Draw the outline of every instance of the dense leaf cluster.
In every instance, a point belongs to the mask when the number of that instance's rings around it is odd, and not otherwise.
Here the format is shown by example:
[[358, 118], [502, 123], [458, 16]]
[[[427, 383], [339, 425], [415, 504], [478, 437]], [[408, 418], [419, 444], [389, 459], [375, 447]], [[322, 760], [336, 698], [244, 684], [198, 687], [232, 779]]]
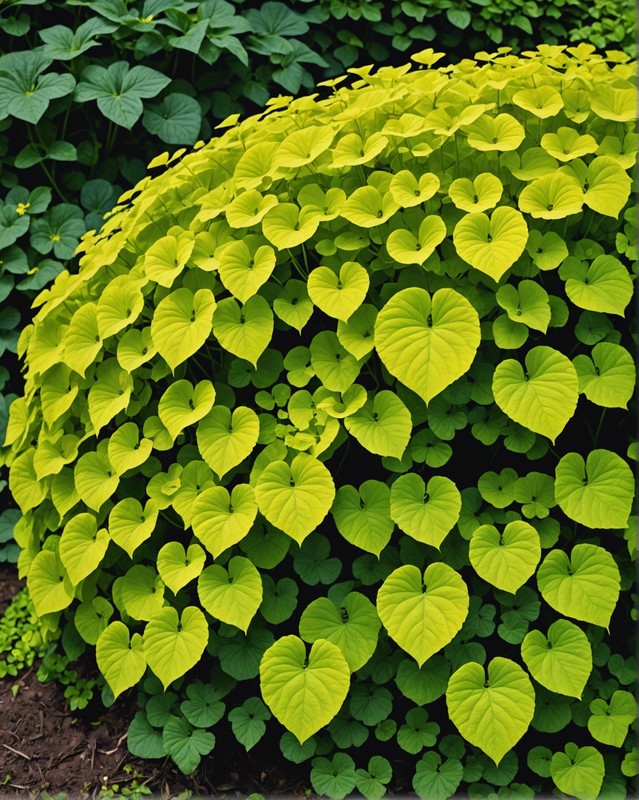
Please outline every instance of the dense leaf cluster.
[[258, 117], [226, 120], [220, 137], [151, 161], [150, 174], [124, 195], [99, 232], [83, 236], [79, 271], [64, 272], [36, 300], [38, 312], [17, 343], [26, 365], [25, 393], [11, 404], [6, 440], [11, 490], [24, 515], [16, 525], [20, 568], [38, 613], [53, 631], [63, 626], [70, 646], [95, 646], [108, 700], [137, 685], [145, 705], [128, 730], [131, 751], [152, 758], [168, 754], [188, 773], [215, 745], [214, 725], [228, 725], [247, 749], [282, 726], [281, 751], [294, 762], [312, 759], [311, 779], [316, 790], [339, 800], [356, 788], [370, 798], [381, 797], [391, 778], [390, 752], [414, 755], [413, 789], [423, 798], [450, 797], [461, 787], [478, 798], [500, 786], [523, 797], [555, 788], [582, 798], [623, 791], [633, 771], [631, 693], [636, 668], [627, 637], [634, 572], [632, 447], [627, 408], [634, 386], [627, 308], [632, 295], [630, 178], [635, 155], [633, 65], [622, 52], [603, 58], [582, 44], [574, 48], [543, 46], [522, 58], [497, 53], [437, 70], [432, 49], [414, 57], [421, 68], [358, 68], [351, 89], [330, 80], [321, 97], [274, 100]]

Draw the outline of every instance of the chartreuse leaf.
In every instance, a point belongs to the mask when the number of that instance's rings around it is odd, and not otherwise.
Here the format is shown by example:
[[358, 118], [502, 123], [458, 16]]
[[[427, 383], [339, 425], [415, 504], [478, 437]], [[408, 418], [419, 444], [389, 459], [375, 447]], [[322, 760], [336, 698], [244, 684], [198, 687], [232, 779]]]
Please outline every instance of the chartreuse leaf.
[[568, 249], [564, 240], [556, 233], [552, 231], [548, 231], [542, 234], [540, 230], [532, 229], [529, 233], [526, 249], [534, 264], [541, 270], [551, 270], [557, 268], [565, 259], [568, 255]]
[[453, 241], [459, 256], [473, 267], [498, 281], [513, 264], [517, 261], [524, 251], [528, 236], [528, 227], [522, 214], [514, 208], [501, 206], [494, 210], [490, 218], [482, 212], [475, 212], [465, 215], [456, 225], [453, 234]]
[[[241, 228], [252, 227], [261, 221], [267, 212], [278, 203], [277, 196], [272, 194], [263, 195], [254, 188], [243, 192], [233, 199], [231, 203], [226, 207], [226, 218], [229, 225], [233, 228]], [[222, 249], [216, 256], [216, 260], [220, 259], [220, 265], [226, 267], [226, 260], [222, 261], [220, 257], [224, 251]], [[236, 249], [235, 254], [243, 253], [243, 249]], [[230, 286], [227, 287], [231, 291]]]
[[281, 250], [294, 248], [311, 238], [315, 234], [320, 220], [309, 211], [302, 210], [293, 203], [281, 203], [268, 211], [262, 220], [261, 224], [263, 234], [276, 249]]
[[129, 630], [125, 624], [119, 621], [114, 621], [107, 626], [98, 638], [96, 645], [96, 659], [99, 668], [115, 697], [127, 689], [137, 684], [145, 673], [147, 664], [143, 648], [142, 637], [139, 633], [135, 633], [130, 637]]
[[331, 510], [337, 529], [344, 538], [352, 544], [378, 556], [390, 540], [394, 526], [390, 516], [390, 507], [389, 503], [390, 491], [387, 485], [377, 479], [363, 482], [358, 489], [349, 485], [342, 486], [337, 490]]
[[307, 285], [308, 293], [312, 301], [318, 308], [329, 316], [346, 321], [363, 302], [369, 287], [369, 276], [367, 270], [356, 262], [346, 261], [341, 266], [338, 274], [327, 266], [321, 266], [313, 269], [309, 275]]
[[99, 336], [104, 339], [117, 333], [135, 322], [144, 308], [144, 297], [141, 290], [143, 281], [128, 275], [122, 275], [113, 279], [105, 288], [101, 294], [98, 302], [96, 313]]
[[154, 312], [151, 324], [151, 335], [155, 346], [172, 370], [192, 356], [206, 341], [211, 331], [213, 315], [217, 303], [210, 289], [200, 289], [194, 293], [184, 286], [172, 292], [159, 302]]
[[197, 496], [192, 507], [191, 522], [194, 533], [212, 555], [216, 558], [225, 550], [243, 539], [249, 531], [257, 514], [258, 507], [254, 490], [249, 484], [238, 484], [229, 492], [225, 487], [215, 486], [207, 489]]
[[509, 151], [517, 149], [525, 137], [525, 128], [510, 114], [502, 113], [493, 118], [485, 114], [467, 127], [468, 144], [475, 149], [482, 151]]
[[579, 382], [579, 391], [585, 395], [589, 401], [605, 408], [626, 408], [635, 388], [635, 371], [633, 358], [623, 346], [607, 342], [600, 342], [592, 348], [591, 356], [580, 354], [573, 359], [573, 364], [577, 373]]
[[[219, 261], [218, 274], [224, 286], [242, 303], [246, 303], [270, 277], [276, 264], [276, 254], [272, 247], [266, 244], [262, 238], [249, 236], [245, 239], [224, 244], [215, 255], [217, 261]], [[247, 193], [239, 196], [238, 200], [243, 199]]]
[[569, 453], [560, 459], [555, 472], [555, 498], [561, 509], [571, 519], [589, 528], [626, 529], [634, 495], [634, 484], [631, 469], [620, 456], [610, 450], [598, 449], [589, 452], [586, 462], [579, 453]]
[[117, 351], [117, 360], [121, 367], [129, 372], [131, 372], [151, 359], [157, 352], [157, 348], [151, 336], [151, 327], [146, 327], [141, 330], [133, 329], [127, 331], [118, 342]]
[[591, 544], [577, 544], [572, 550], [570, 557], [562, 550], [552, 550], [546, 557], [537, 571], [537, 583], [544, 600], [560, 614], [607, 628], [619, 595], [620, 585], [620, 577], [619, 570], [611, 554], [602, 547]]
[[127, 422], [120, 426], [109, 438], [107, 452], [108, 460], [115, 473], [119, 476], [128, 471], [137, 468], [147, 461], [153, 448], [152, 442], [148, 439], [144, 438], [140, 440], [138, 425], [133, 422]]
[[386, 244], [389, 255], [397, 262], [401, 264], [416, 264], [421, 265], [432, 255], [436, 247], [446, 238], [446, 225], [440, 216], [430, 215], [424, 218], [419, 226], [416, 238], [410, 230], [400, 229], [392, 231], [388, 237]]
[[626, 308], [631, 299], [633, 291], [633, 285], [628, 271], [618, 259], [610, 255], [599, 255], [592, 262], [586, 271], [574, 277], [568, 277], [565, 284], [566, 294], [573, 304], [587, 310], [608, 313], [623, 316]]
[[503, 191], [503, 184], [493, 173], [482, 173], [472, 180], [465, 178], [458, 178], [451, 183], [448, 192], [451, 199], [456, 207], [467, 212], [482, 212], [494, 208], [501, 198]]
[[174, 607], [161, 608], [146, 625], [143, 636], [144, 653], [149, 666], [160, 680], [166, 690], [170, 683], [183, 675], [200, 660], [209, 639], [209, 628], [203, 613], [198, 607], [188, 606], [182, 612], [181, 619]]
[[15, 458], [9, 470], [9, 486], [15, 500], [23, 513], [40, 505], [46, 497], [47, 491], [45, 482], [38, 480], [34, 464], [35, 448], [29, 448]]
[[502, 361], [494, 371], [492, 388], [496, 403], [511, 419], [532, 431], [543, 434], [554, 442], [574, 413], [578, 399], [578, 379], [574, 367], [568, 358], [553, 348], [541, 345], [533, 348], [525, 356], [525, 372], [519, 362], [513, 359]]
[[108, 527], [111, 538], [132, 557], [136, 549], [151, 536], [155, 528], [159, 513], [159, 507], [157, 501], [149, 499], [143, 508], [139, 501], [134, 498], [125, 498], [117, 503], [110, 512]]
[[522, 189], [519, 195], [518, 203], [520, 210], [528, 214], [533, 218], [551, 220], [562, 219], [580, 212], [584, 201], [584, 196], [580, 185], [574, 176], [565, 174], [557, 171], [552, 171], [532, 181]]
[[337, 336], [340, 343], [347, 351], [357, 359], [362, 359], [372, 351], [374, 346], [373, 334], [377, 311], [375, 306], [368, 304], [363, 304], [356, 310], [346, 322], [340, 320], [337, 325]]
[[307, 658], [305, 643], [295, 635], [287, 635], [278, 640], [264, 652], [260, 665], [260, 683], [263, 698], [273, 714], [302, 744], [321, 728], [330, 722], [340, 709], [347, 695], [350, 683], [350, 670], [347, 662], [338, 646], [325, 639], [319, 639], [313, 645]]
[[539, 535], [533, 526], [523, 521], [512, 521], [507, 524], [501, 533], [492, 525], [480, 525], [473, 533], [469, 549], [470, 562], [479, 576], [497, 588], [514, 594], [534, 573], [541, 556], [541, 548]]
[[417, 394], [427, 403], [447, 386], [467, 372], [471, 365], [480, 342], [480, 327], [477, 312], [464, 296], [451, 289], [439, 289], [432, 297], [423, 288], [411, 287], [397, 292], [385, 305], [378, 314], [375, 324], [374, 337], [375, 347], [384, 365], [392, 375]]
[[197, 544], [191, 544], [186, 552], [182, 544], [178, 542], [167, 542], [159, 551], [157, 557], [157, 566], [160, 576], [165, 584], [172, 592], [176, 593], [190, 582], [199, 576], [204, 566], [206, 555], [203, 549]]
[[402, 208], [412, 207], [428, 201], [433, 197], [439, 188], [440, 182], [438, 176], [433, 173], [424, 173], [417, 178], [410, 170], [402, 170], [393, 175], [389, 186], [389, 190], [395, 202]]
[[412, 428], [412, 420], [409, 410], [396, 394], [388, 390], [380, 390], [356, 412], [345, 418], [344, 424], [348, 432], [368, 451], [380, 455], [401, 458], [408, 444]]
[[523, 324], [531, 328], [545, 333], [551, 320], [551, 310], [547, 292], [535, 281], [523, 280], [516, 287], [509, 284], [499, 287], [496, 296], [497, 303], [507, 312], [508, 316], [513, 322]]
[[64, 362], [74, 371], [84, 377], [86, 370], [95, 360], [103, 345], [102, 338], [98, 330], [97, 307], [96, 303], [85, 303], [75, 312], [64, 336]]
[[413, 472], [399, 477], [392, 485], [390, 492], [390, 516], [402, 531], [418, 541], [439, 548], [447, 535], [458, 520], [461, 509], [461, 496], [455, 484], [448, 478], [441, 476], [433, 476], [426, 485], [421, 477]]
[[[315, 335], [310, 344], [310, 365], [317, 375], [324, 387], [331, 391], [344, 392], [350, 387], [359, 374], [360, 366], [355, 357], [348, 352], [340, 343], [337, 336], [333, 331], [325, 330]], [[295, 385], [306, 385], [301, 383]]]
[[378, 632], [381, 624], [374, 606], [365, 596], [358, 592], [349, 592], [339, 605], [328, 598], [318, 598], [308, 605], [300, 618], [299, 627], [300, 636], [305, 641], [311, 643], [323, 638], [338, 646], [348, 663], [351, 672], [355, 672], [366, 664], [372, 656], [377, 646]]
[[522, 658], [534, 679], [551, 691], [573, 697], [581, 698], [586, 683], [592, 670], [592, 653], [590, 644], [586, 635], [579, 627], [567, 620], [558, 620], [548, 627], [547, 637], [540, 630], [534, 630], [527, 633], [521, 645]]
[[181, 380], [171, 383], [160, 399], [158, 405], [158, 416], [173, 439], [187, 427], [194, 424], [206, 416], [213, 406], [215, 399], [215, 390], [211, 381], [205, 380], [198, 382], [195, 387], [187, 380]]
[[247, 360], [257, 369], [257, 362], [271, 340], [274, 324], [272, 311], [267, 301], [259, 295], [253, 295], [241, 307], [234, 298], [227, 298], [219, 302], [213, 317], [213, 333], [224, 349], [240, 358]]
[[234, 467], [241, 463], [251, 453], [257, 442], [259, 434], [259, 420], [256, 413], [250, 408], [239, 406], [232, 411], [226, 406], [221, 405], [213, 407], [205, 418], [200, 421], [197, 428], [197, 443], [202, 457], [215, 473], [221, 478]]
[[115, 358], [109, 358], [101, 363], [97, 370], [96, 381], [88, 392], [88, 406], [89, 416], [96, 435], [105, 426], [121, 411], [125, 409], [129, 403], [133, 389], [133, 379], [131, 375], [120, 367]]
[[198, 596], [203, 607], [215, 618], [237, 627], [246, 632], [262, 601], [263, 592], [261, 579], [258, 571], [249, 559], [236, 555], [230, 561], [227, 569], [220, 565], [212, 565], [203, 570], [198, 579]]
[[582, 800], [595, 800], [599, 795], [605, 772], [605, 766], [603, 757], [597, 749], [591, 746], [579, 747], [571, 742], [565, 745], [565, 752], [557, 752], [553, 754], [550, 765], [550, 774], [558, 789], [562, 792]]
[[416, 566], [408, 565], [397, 568], [388, 576], [378, 591], [377, 600], [377, 611], [384, 626], [397, 644], [414, 658], [420, 666], [431, 656], [451, 641], [460, 630], [468, 613], [469, 603], [468, 589], [459, 574], [446, 564], [438, 562], [429, 565], [423, 574]]
[[318, 527], [328, 513], [335, 497], [335, 488], [331, 474], [322, 462], [304, 453], [300, 453], [292, 460], [290, 467], [285, 461], [277, 460], [267, 465], [259, 476], [255, 484], [255, 495], [259, 509], [269, 522], [289, 535], [299, 544], [314, 530]]
[[466, 663], [453, 673], [449, 680], [446, 698], [449, 716], [464, 738], [484, 752], [498, 765], [504, 756], [521, 738], [528, 728], [533, 717], [535, 704], [535, 692], [527, 675], [519, 665], [507, 658], [496, 657], [488, 664], [486, 676], [483, 666], [475, 662]]
[[300, 333], [312, 315], [314, 306], [308, 295], [305, 282], [295, 279], [290, 279], [277, 297], [273, 300], [273, 310], [280, 319]]
[[123, 605], [127, 614], [135, 619], [142, 620], [149, 620], [164, 606], [164, 585], [153, 567], [135, 563], [124, 575], [116, 580], [113, 587], [113, 596], [117, 605]]
[[98, 567], [106, 552], [109, 542], [109, 532], [103, 528], [99, 530], [95, 516], [89, 513], [81, 513], [72, 518], [65, 526], [59, 542], [59, 555], [63, 565], [74, 585], [78, 584]]
[[27, 578], [27, 587], [37, 615], [41, 617], [47, 614], [62, 610], [70, 605], [74, 596], [74, 587], [62, 564], [58, 553], [47, 548], [37, 553], [31, 563]]
[[618, 218], [628, 199], [631, 190], [632, 182], [630, 177], [625, 170], [612, 158], [608, 156], [599, 156], [589, 164], [586, 173], [586, 187], [584, 193], [584, 200], [585, 204], [599, 214]]
[[106, 441], [101, 441], [95, 451], [85, 453], [78, 460], [74, 468], [74, 477], [75, 487], [83, 502], [94, 511], [98, 511], [102, 506], [115, 492], [119, 483], [119, 477], [114, 471], [108, 459], [107, 452], [108, 446]]
[[182, 235], [178, 237], [170, 234], [153, 242], [143, 256], [142, 262], [145, 274], [151, 280], [166, 288], [170, 288], [178, 276], [184, 269], [194, 248], [195, 242], [191, 235]]
[[551, 156], [562, 162], [568, 162], [576, 158], [596, 152], [598, 145], [594, 137], [589, 134], [581, 135], [576, 129], [564, 126], [560, 126], [556, 132], [543, 134], [540, 143], [542, 148]]
[[637, 720], [637, 703], [635, 697], [630, 692], [623, 690], [618, 690], [613, 693], [608, 703], [600, 697], [591, 702], [589, 708], [592, 714], [588, 721], [588, 729], [593, 737], [598, 741], [618, 748], [622, 747], [628, 734], [628, 726]]

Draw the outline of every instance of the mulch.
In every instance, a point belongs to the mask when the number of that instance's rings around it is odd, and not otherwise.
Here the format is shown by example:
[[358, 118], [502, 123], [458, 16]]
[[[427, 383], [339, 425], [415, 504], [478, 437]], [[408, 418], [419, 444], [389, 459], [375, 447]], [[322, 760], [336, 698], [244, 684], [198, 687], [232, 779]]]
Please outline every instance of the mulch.
[[[61, 685], [57, 683], [40, 683], [36, 675], [38, 663], [15, 678], [8, 676], [0, 681], [0, 800], [36, 797], [43, 792], [53, 796], [63, 791], [70, 800], [97, 798], [102, 787], [118, 783], [121, 791], [135, 779], [138, 785], [148, 786], [154, 797], [171, 798], [189, 790], [193, 797], [240, 798], [253, 792], [300, 798], [305, 794], [304, 771], [287, 762], [274, 763], [257, 747], [248, 754], [235, 742], [218, 740], [215, 751], [205, 758], [192, 776], [184, 776], [170, 760], [143, 760], [132, 756], [126, 748], [126, 733], [129, 722], [136, 711], [132, 693], [123, 694], [110, 709], [104, 709], [98, 698], [82, 711], [70, 711]], [[18, 580], [15, 567], [0, 564], [0, 615], [25, 582]], [[142, 777], [125, 771], [124, 766], [137, 771]]]

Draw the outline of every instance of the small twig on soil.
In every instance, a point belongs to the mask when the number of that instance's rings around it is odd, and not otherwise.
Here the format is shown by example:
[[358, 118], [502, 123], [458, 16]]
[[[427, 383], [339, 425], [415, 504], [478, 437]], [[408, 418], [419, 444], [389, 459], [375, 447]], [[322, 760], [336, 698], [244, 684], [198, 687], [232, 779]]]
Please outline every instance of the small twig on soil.
[[23, 790], [27, 790], [30, 788], [29, 787], [12, 783], [9, 783], [8, 785], [13, 788], [21, 789]]
[[31, 757], [28, 755], [8, 745], [3, 743], [1, 746], [19, 756], [29, 761], [31, 760]]

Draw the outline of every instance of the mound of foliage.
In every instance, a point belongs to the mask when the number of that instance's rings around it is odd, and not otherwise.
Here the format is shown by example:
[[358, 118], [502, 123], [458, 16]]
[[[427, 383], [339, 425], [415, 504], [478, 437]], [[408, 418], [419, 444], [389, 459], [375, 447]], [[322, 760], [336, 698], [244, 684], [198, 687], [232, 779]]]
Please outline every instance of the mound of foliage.
[[[371, 60], [385, 65], [435, 39], [455, 60], [501, 43], [518, 51], [542, 42], [589, 41], [602, 50], [614, 45], [634, 54], [634, 17], [632, 7], [609, 0], [586, 4], [579, 0], [512, 0], [496, 3], [485, 0], [417, 0], [392, 4], [368, 0], [296, 0], [259, 2], [208, 0], [199, 3], [182, 0], [90, 0], [7, 2], [0, 6], [0, 159], [0, 354], [6, 362], [0, 370], [0, 440], [4, 435], [9, 405], [20, 388], [13, 355], [20, 330], [28, 320], [31, 299], [66, 267], [82, 234], [101, 225], [102, 215], [113, 207], [121, 191], [145, 176], [145, 164], [163, 150], [165, 144], [189, 145], [212, 136], [211, 125], [232, 113], [253, 112], [274, 95], [310, 90], [319, 81], [341, 74], [346, 67]], [[0, 561], [16, 561], [12, 511], [0, 513]]]
[[635, 383], [627, 309], [632, 295], [633, 222], [628, 175], [635, 158], [633, 63], [619, 51], [604, 58], [582, 44], [574, 48], [544, 46], [521, 57], [498, 54], [435, 69], [441, 54], [425, 51], [414, 58], [420, 68], [360, 68], [350, 89], [329, 80], [314, 97], [274, 100], [260, 116], [225, 120], [220, 137], [153, 160], [150, 174], [124, 195], [99, 232], [83, 236], [78, 271], [64, 272], [36, 299], [37, 313], [18, 341], [25, 363], [25, 393], [11, 404], [5, 454], [13, 496], [24, 514], [16, 525], [20, 567], [37, 612], [50, 629], [95, 650], [108, 701], [134, 686], [144, 706], [128, 729], [131, 752], [158, 759], [168, 753], [186, 773], [215, 747], [215, 725], [227, 726], [248, 750], [270, 730], [292, 762], [311, 761], [314, 790], [338, 800], [356, 789], [372, 800], [383, 795], [392, 777], [391, 760], [413, 758], [413, 788], [422, 798], [451, 797], [460, 787], [479, 798], [499, 787], [522, 798], [555, 789], [588, 800], [603, 790], [622, 797], [636, 769], [631, 737], [636, 725], [632, 636], [633, 528], [632, 428], [627, 407]]

